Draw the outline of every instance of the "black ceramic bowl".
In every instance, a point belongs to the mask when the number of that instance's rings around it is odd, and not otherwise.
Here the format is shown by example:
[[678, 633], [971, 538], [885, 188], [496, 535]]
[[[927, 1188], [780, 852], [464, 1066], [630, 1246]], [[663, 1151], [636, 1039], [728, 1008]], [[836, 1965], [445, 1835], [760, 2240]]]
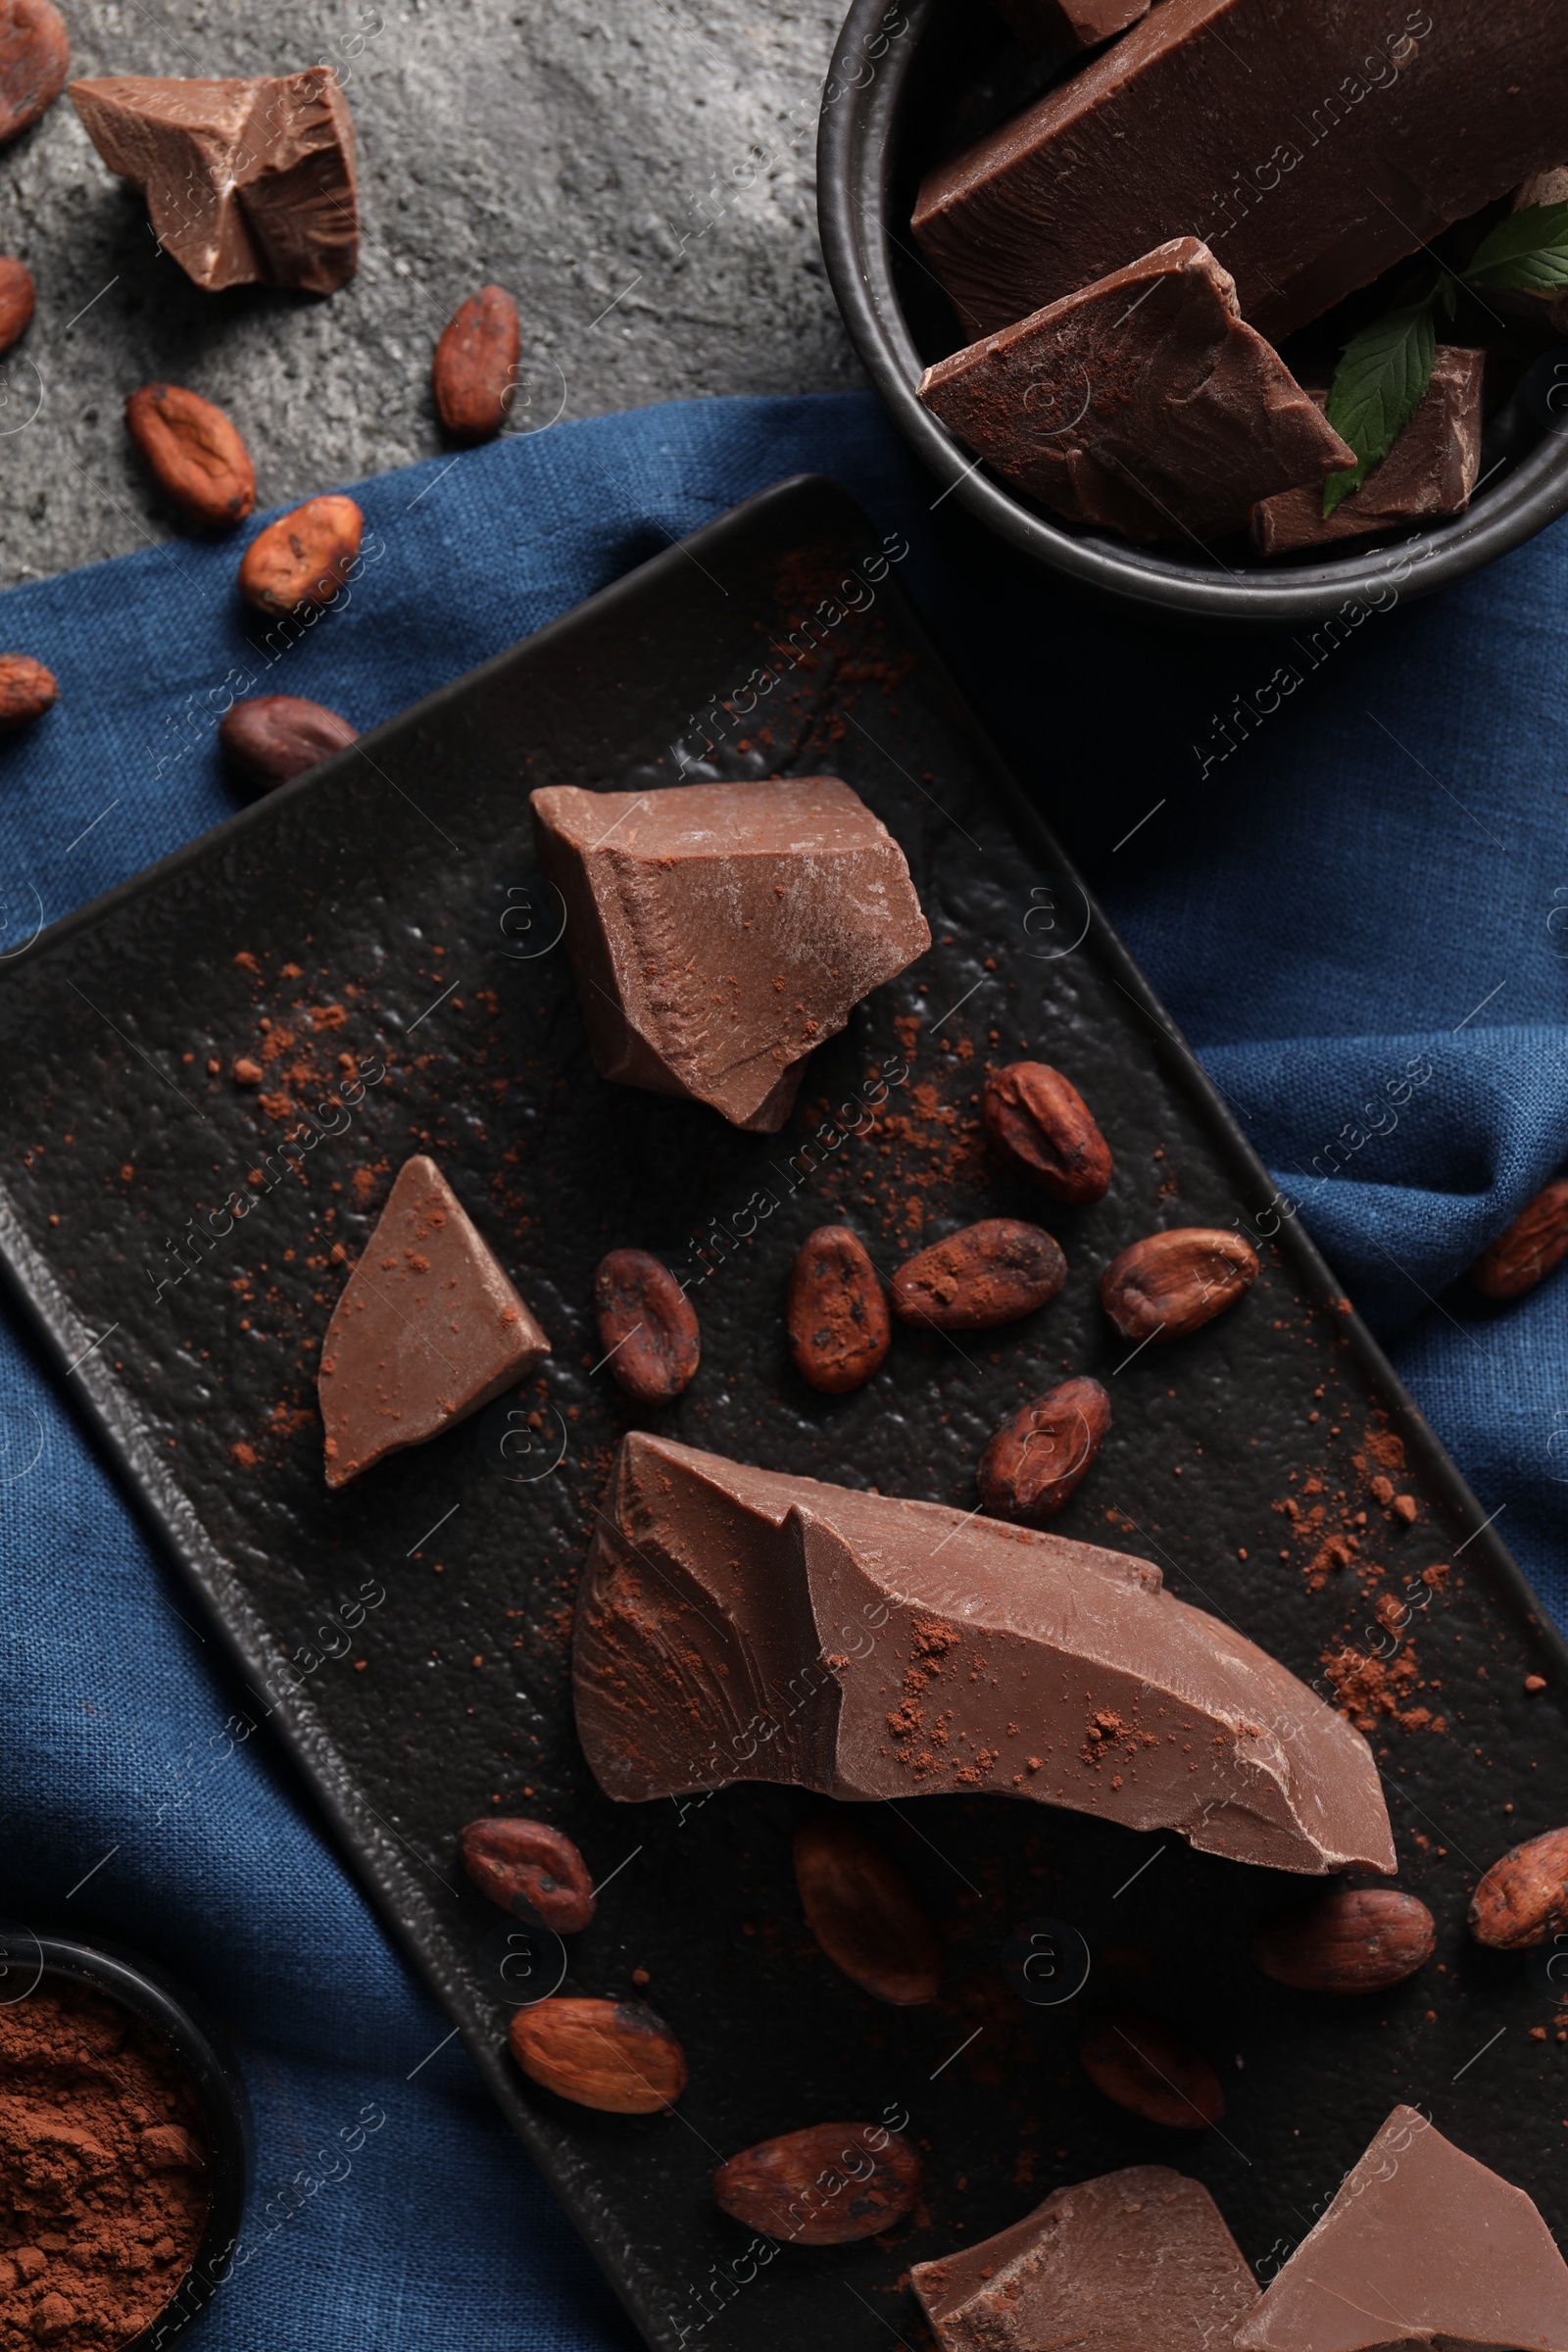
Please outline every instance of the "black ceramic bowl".
[[0, 2003], [23, 2000], [50, 1978], [86, 1985], [131, 2012], [173, 2047], [191, 2083], [202, 2114], [210, 2153], [210, 2208], [205, 2231], [186, 2280], [148, 2328], [122, 2347], [121, 2352], [164, 2352], [207, 2307], [226, 2276], [226, 2259], [238, 2237], [252, 2164], [252, 2131], [248, 2099], [236, 2060], [220, 2030], [152, 1964], [110, 1943], [90, 1944], [12, 1925], [0, 1925]]
[[1030, 85], [1028, 63], [980, 0], [853, 0], [825, 88], [818, 142], [818, 207], [826, 269], [845, 322], [870, 378], [940, 487], [1003, 538], [1050, 567], [1102, 593], [1192, 617], [1289, 625], [1315, 620], [1356, 599], [1380, 609], [1398, 597], [1425, 593], [1475, 573], [1568, 511], [1568, 348], [1541, 360], [1487, 429], [1479, 493], [1467, 514], [1431, 523], [1397, 541], [1348, 546], [1333, 560], [1267, 565], [1245, 550], [1212, 563], [1193, 554], [1152, 552], [1053, 520], [991, 476], [917, 401], [914, 388], [924, 368], [965, 341], [945, 296], [916, 252], [907, 226], [919, 179], [940, 157], [1015, 113], [1047, 84]]

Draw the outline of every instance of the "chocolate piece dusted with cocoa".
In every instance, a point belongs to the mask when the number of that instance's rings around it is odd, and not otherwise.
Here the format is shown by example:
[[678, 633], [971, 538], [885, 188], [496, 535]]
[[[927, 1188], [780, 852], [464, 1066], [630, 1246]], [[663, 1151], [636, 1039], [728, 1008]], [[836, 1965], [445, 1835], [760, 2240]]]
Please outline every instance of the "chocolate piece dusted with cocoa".
[[[1486, 353], [1478, 349], [1440, 347], [1432, 380], [1411, 421], [1383, 462], [1326, 517], [1321, 487], [1298, 488], [1263, 501], [1253, 511], [1250, 527], [1254, 543], [1264, 555], [1284, 554], [1376, 533], [1425, 516], [1464, 511], [1480, 474]], [[1314, 390], [1310, 396], [1319, 408], [1327, 408], [1327, 392]]]
[[1032, 47], [1054, 50], [1081, 49], [1099, 45], [1120, 33], [1147, 14], [1152, 0], [991, 0], [998, 14], [1020, 40]]
[[10, 142], [39, 119], [56, 100], [65, 84], [70, 61], [69, 35], [64, 20], [50, 0], [0, 0], [0, 146]]
[[419, 1153], [406, 1162], [333, 1313], [322, 1347], [318, 1390], [325, 1430], [325, 1471], [328, 1487], [339, 1488], [390, 1453], [426, 1441], [517, 1384], [550, 1349], [550, 1344], [432, 1159]]
[[1237, 2352], [1406, 2352], [1415, 2343], [1452, 2352], [1568, 2352], [1568, 2270], [1531, 2197], [1447, 2141], [1416, 2109], [1400, 2105], [1394, 2110], [1328, 2208], [1236, 2331]]
[[531, 800], [539, 863], [567, 905], [566, 943], [596, 1063], [604, 1077], [710, 1104], [736, 1127], [774, 1134], [789, 1116], [810, 1051], [843, 1028], [858, 1002], [922, 955], [931, 942], [903, 851], [851, 787], [832, 776], [734, 784], [698, 784], [640, 793], [597, 793], [566, 785], [536, 790]]
[[235, 703], [220, 723], [219, 739], [231, 765], [244, 781], [267, 791], [313, 769], [328, 757], [358, 740], [357, 730], [347, 720], [325, 707], [303, 698], [277, 695], [252, 698]]
[[1141, 23], [1011, 122], [927, 175], [914, 210], [915, 236], [970, 337], [985, 335], [1102, 277], [1171, 238], [1203, 235], [1236, 278], [1244, 317], [1276, 342], [1536, 172], [1560, 163], [1568, 111], [1568, 52], [1555, 0], [1462, 0], [1446, 13], [1402, 4], [1375, 28], [1359, 0], [1163, 0]]
[[1187, 236], [1159, 247], [1127, 267], [926, 369], [917, 390], [925, 406], [1006, 481], [1071, 519], [1111, 529], [1133, 541], [1208, 540], [1242, 529], [1257, 501], [1299, 484], [1317, 484], [1356, 461], [1271, 346], [1240, 318], [1233, 281], [1206, 246]]
[[653, 1254], [633, 1248], [610, 1251], [597, 1268], [594, 1291], [598, 1334], [611, 1374], [623, 1393], [646, 1404], [668, 1403], [684, 1392], [698, 1369], [702, 1349], [697, 1312], [672, 1273]]
[[1253, 2276], [1209, 2193], [1200, 2183], [1163, 2166], [1140, 2164], [1057, 2190], [1021, 2221], [984, 2241], [911, 2268], [910, 2278], [942, 2352], [1043, 2352], [1047, 2346], [1082, 2352], [1214, 2352], [1257, 2296]]
[[1077, 1088], [1060, 1072], [1044, 1063], [1019, 1060], [990, 1074], [983, 1089], [981, 1106], [986, 1134], [1008, 1164], [1030, 1176], [1051, 1198], [1077, 1207], [1102, 1200], [1110, 1185], [1113, 1164], [1110, 1150]]
[[250, 282], [325, 294], [344, 284], [357, 268], [359, 232], [354, 136], [348, 105], [330, 67], [289, 75], [247, 79], [183, 79], [132, 76], [76, 80], [69, 94], [107, 167], [142, 189], [156, 237], [199, 286], [211, 291]]
[[1378, 1773], [1366, 1741], [1284, 1668], [1221, 1621], [1163, 1592], [1159, 1569], [1136, 1558], [938, 1506], [764, 1471], [636, 1432], [621, 1445], [579, 1587], [573, 1663], [576, 1721], [586, 1759], [607, 1795], [639, 1802], [756, 1779], [802, 1786], [843, 1800], [989, 1791], [1070, 1807], [1140, 1829], [1172, 1828], [1201, 1850], [1315, 1875], [1356, 1865], [1392, 1873], [1394, 1852]]
[[579, 1933], [591, 1923], [595, 1910], [592, 1877], [578, 1848], [564, 1834], [547, 1824], [527, 1818], [490, 1816], [468, 1824], [461, 1834], [460, 1847], [464, 1867], [470, 1880], [499, 1907], [526, 1920], [534, 1916], [560, 1935]]

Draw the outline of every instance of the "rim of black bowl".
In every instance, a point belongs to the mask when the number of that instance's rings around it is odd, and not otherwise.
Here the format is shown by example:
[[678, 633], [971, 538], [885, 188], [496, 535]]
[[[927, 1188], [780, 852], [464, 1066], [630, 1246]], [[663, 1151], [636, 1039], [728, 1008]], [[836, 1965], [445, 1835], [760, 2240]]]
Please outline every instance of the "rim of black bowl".
[[248, 2097], [234, 2053], [220, 2028], [155, 1964], [111, 1942], [84, 1942], [7, 1922], [0, 1926], [0, 2002], [22, 2001], [50, 1976], [86, 1985], [131, 2012], [172, 2045], [197, 2096], [209, 2144], [209, 2214], [191, 2268], [149, 2326], [119, 2348], [121, 2352], [163, 2352], [205, 2311], [227, 2275], [225, 2264], [238, 2238], [252, 2168], [253, 2131]]
[[889, 247], [887, 210], [901, 98], [920, 38], [943, 0], [852, 0], [824, 86], [817, 151], [819, 227], [829, 281], [856, 350], [899, 427], [942, 488], [990, 529], [1037, 561], [1103, 594], [1189, 617], [1281, 625], [1321, 618], [1349, 602], [1384, 608], [1400, 597], [1422, 595], [1471, 576], [1568, 512], [1568, 435], [1549, 431], [1472, 511], [1372, 551], [1286, 571], [1248, 570], [1220, 578], [1174, 559], [1060, 529], [990, 477], [917, 400], [914, 388], [923, 368], [895, 287]]

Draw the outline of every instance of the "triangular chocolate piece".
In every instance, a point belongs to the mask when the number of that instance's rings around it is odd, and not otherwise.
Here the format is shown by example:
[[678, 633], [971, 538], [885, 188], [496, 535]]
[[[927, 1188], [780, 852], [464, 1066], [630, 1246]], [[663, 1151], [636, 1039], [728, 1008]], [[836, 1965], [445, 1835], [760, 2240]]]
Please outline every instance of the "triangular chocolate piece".
[[531, 802], [540, 866], [566, 903], [566, 944], [596, 1063], [605, 1077], [708, 1103], [738, 1127], [772, 1134], [789, 1116], [810, 1052], [843, 1028], [857, 1003], [922, 954], [931, 942], [902, 849], [851, 787], [832, 776], [610, 793], [560, 785], [534, 791]]
[[512, 1388], [551, 1349], [548, 1341], [431, 1158], [419, 1153], [406, 1163], [333, 1314], [322, 1348], [318, 1390], [325, 1428], [325, 1467], [328, 1487], [339, 1488], [390, 1453], [424, 1442]]
[[1451, 2144], [1412, 2107], [1395, 2109], [1311, 2232], [1304, 2238], [1235, 2336], [1238, 2352], [1393, 2352], [1394, 2347], [1430, 2344], [1445, 2352], [1568, 2352], [1568, 2269], [1531, 2197]]
[[590, 1768], [609, 1796], [636, 1802], [757, 1779], [794, 1784], [847, 1801], [988, 1792], [1067, 1806], [1140, 1830], [1173, 1829], [1201, 1851], [1303, 1873], [1396, 1866], [1379, 1771], [1367, 1742], [1332, 1708], [1229, 1624], [1163, 1592], [1159, 1567], [1124, 1554], [950, 1508], [761, 1470], [637, 1431], [623, 1440], [579, 1589], [574, 1648], [577, 1728]]
[[1134, 2166], [1058, 2190], [1016, 2225], [978, 2244], [913, 2267], [909, 2278], [943, 2352], [1217, 2352], [1258, 2293], [1253, 2276], [1206, 2187], [1167, 2167]]

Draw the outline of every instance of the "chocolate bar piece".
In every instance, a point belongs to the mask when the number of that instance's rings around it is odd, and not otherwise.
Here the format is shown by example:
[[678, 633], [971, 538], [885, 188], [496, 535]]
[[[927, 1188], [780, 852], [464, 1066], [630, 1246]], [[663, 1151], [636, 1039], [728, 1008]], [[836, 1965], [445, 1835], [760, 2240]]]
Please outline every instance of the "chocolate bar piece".
[[1532, 2198], [1446, 2140], [1416, 2109], [1397, 2106], [1318, 2220], [1234, 2336], [1238, 2352], [1412, 2352], [1419, 2345], [1462, 2352], [1568, 2352], [1568, 2269]]
[[811, 1051], [844, 1027], [856, 1004], [925, 952], [931, 941], [903, 851], [852, 789], [833, 776], [748, 783], [691, 785], [642, 793], [597, 793], [570, 786], [544, 787], [531, 795], [538, 861], [566, 904], [566, 944], [597, 1065], [604, 1077], [710, 1104], [736, 1127], [772, 1134], [788, 1117]]
[[[1250, 517], [1254, 545], [1267, 556], [1366, 536], [1428, 515], [1454, 514], [1466, 509], [1480, 472], [1486, 354], [1482, 350], [1440, 346], [1433, 378], [1413, 418], [1387, 457], [1329, 517], [1324, 515], [1322, 488], [1315, 486], [1292, 490], [1259, 503]], [[1319, 408], [1326, 408], [1328, 393], [1315, 390], [1310, 396]]]
[[1561, 161], [1568, 107], [1568, 54], [1558, 0], [1454, 0], [1443, 9], [1396, 0], [1380, 11], [1354, 0], [1163, 0], [1141, 23], [1014, 121], [926, 176], [914, 212], [914, 234], [971, 339], [995, 331], [1181, 235], [1205, 238], [1234, 275], [1246, 318], [1276, 342], [1533, 173]]
[[1202, 243], [1184, 237], [927, 369], [918, 386], [920, 400], [1005, 479], [1073, 520], [1108, 527], [1133, 540], [1211, 539], [1242, 528], [1258, 500], [1302, 483], [1317, 485], [1355, 459], [1269, 344], [1240, 318], [1233, 280]]
[[1258, 2296], [1253, 2276], [1208, 2191], [1199, 2182], [1161, 2165], [1139, 2165], [1057, 2190], [1019, 2223], [973, 2246], [913, 2266], [908, 2277], [943, 2352], [1216, 2352]]
[[318, 1390], [325, 1430], [326, 1485], [339, 1488], [390, 1453], [427, 1441], [517, 1384], [551, 1348], [547, 1339], [433, 1161], [419, 1153], [406, 1162], [332, 1315], [321, 1351]]
[[639, 1432], [622, 1441], [578, 1594], [573, 1669], [577, 1727], [587, 1761], [607, 1795], [635, 1802], [759, 1779], [802, 1786], [842, 1800], [989, 1792], [1061, 1805], [1142, 1830], [1172, 1829], [1202, 1850], [1302, 1873], [1396, 1866], [1377, 1766], [1364, 1739], [1275, 1661], [1221, 1621], [1162, 1592], [1160, 1569], [1137, 1558], [947, 1508], [763, 1471]]
[[1127, 28], [1147, 13], [1152, 0], [992, 0], [992, 5], [1020, 41], [1031, 47], [1054, 50], [1080, 49], [1100, 45]]
[[143, 189], [156, 237], [197, 284], [210, 291], [250, 282], [329, 294], [354, 274], [358, 260], [357, 182], [353, 128], [346, 101], [330, 67], [291, 75], [249, 79], [180, 79], [132, 76], [75, 80], [68, 91], [93, 143], [110, 169]]

